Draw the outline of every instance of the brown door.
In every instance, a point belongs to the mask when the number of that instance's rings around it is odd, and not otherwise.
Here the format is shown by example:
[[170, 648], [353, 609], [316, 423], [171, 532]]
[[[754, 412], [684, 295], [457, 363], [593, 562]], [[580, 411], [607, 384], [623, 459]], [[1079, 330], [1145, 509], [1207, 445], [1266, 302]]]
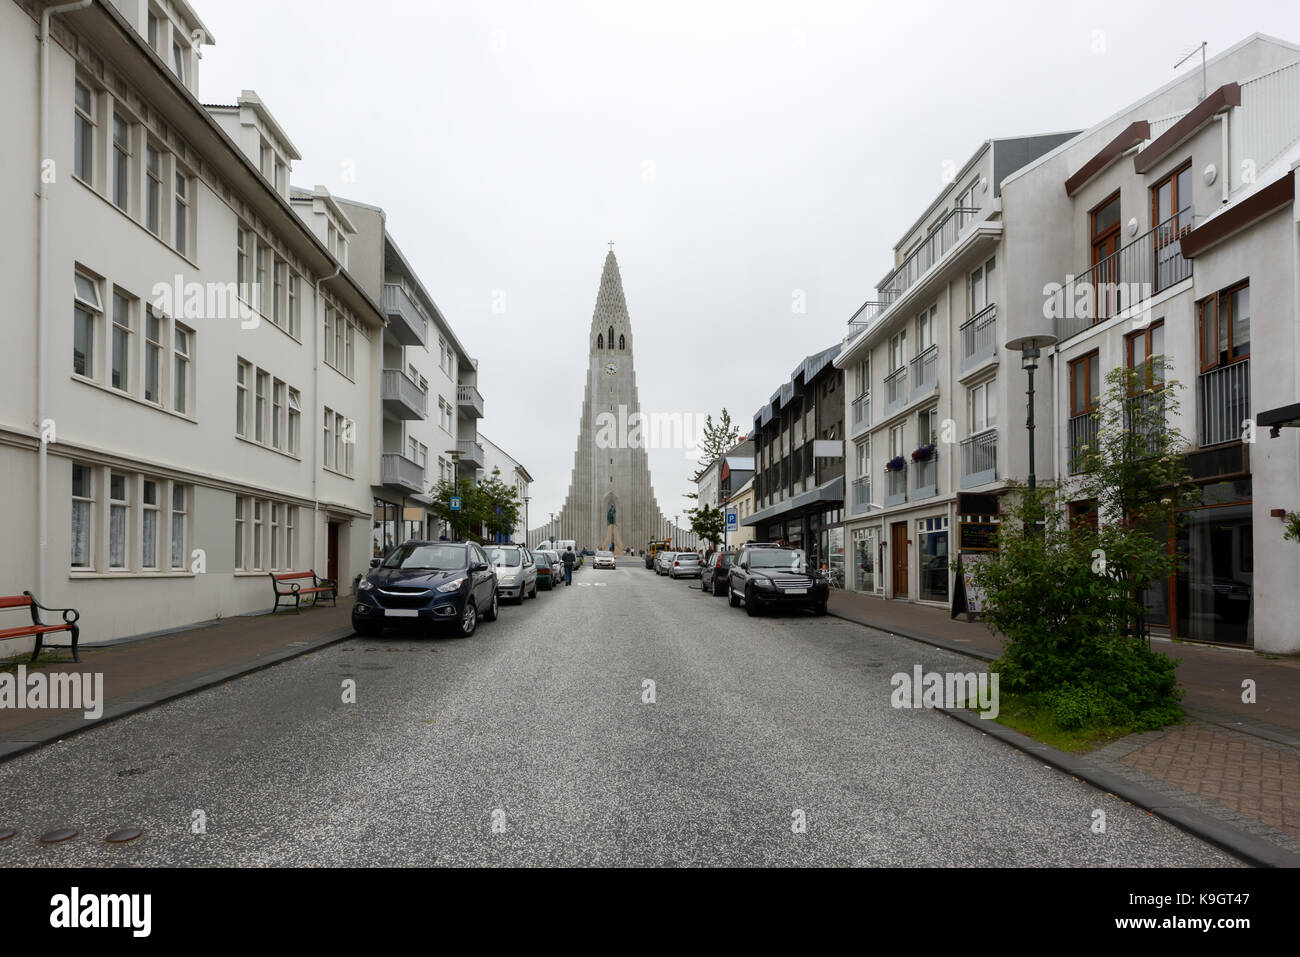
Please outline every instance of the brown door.
[[338, 581], [339, 522], [328, 522], [327, 577], [336, 582]]
[[891, 525], [892, 577], [892, 595], [896, 598], [906, 598], [909, 592], [908, 575], [908, 559], [907, 522], [899, 522]]
[[1093, 321], [1098, 322], [1109, 318], [1124, 308], [1115, 286], [1122, 281], [1117, 254], [1120, 240], [1120, 202], [1118, 193], [1091, 212], [1091, 281], [1093, 285], [1094, 307]]

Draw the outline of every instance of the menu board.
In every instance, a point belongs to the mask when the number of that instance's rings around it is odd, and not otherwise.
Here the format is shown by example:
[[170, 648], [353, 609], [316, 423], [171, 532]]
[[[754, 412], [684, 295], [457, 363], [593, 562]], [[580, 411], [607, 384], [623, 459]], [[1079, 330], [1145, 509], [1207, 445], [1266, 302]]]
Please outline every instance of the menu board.
[[958, 522], [958, 551], [981, 552], [997, 551], [998, 546], [997, 540], [999, 523], [993, 522]]
[[969, 621], [982, 614], [985, 600], [985, 592], [973, 579], [973, 572], [981, 562], [987, 560], [986, 556], [979, 554], [973, 555], [959, 555], [957, 564], [951, 617], [955, 618], [960, 614], [965, 613]]

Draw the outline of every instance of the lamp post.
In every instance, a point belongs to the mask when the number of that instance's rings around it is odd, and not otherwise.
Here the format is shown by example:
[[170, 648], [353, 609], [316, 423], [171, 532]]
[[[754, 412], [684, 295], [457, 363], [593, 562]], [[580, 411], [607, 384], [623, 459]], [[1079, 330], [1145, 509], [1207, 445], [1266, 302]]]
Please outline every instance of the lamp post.
[[1030, 490], [1036, 489], [1035, 455], [1034, 376], [1041, 354], [1041, 347], [1053, 344], [1057, 341], [1055, 335], [1047, 333], [1025, 336], [1008, 341], [1007, 348], [1021, 353], [1021, 366], [1027, 373], [1027, 412], [1026, 427], [1028, 435], [1028, 486]]
[[526, 495], [523, 500], [525, 507], [525, 520], [524, 524], [525, 536], [525, 545], [528, 546], [528, 533], [529, 529], [528, 522], [528, 504], [530, 500], [530, 497]]

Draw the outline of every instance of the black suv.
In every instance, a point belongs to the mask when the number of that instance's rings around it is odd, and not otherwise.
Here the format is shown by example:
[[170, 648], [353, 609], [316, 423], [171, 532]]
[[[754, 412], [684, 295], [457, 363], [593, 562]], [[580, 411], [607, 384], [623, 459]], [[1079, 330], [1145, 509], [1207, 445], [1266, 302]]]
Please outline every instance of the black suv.
[[730, 607], [738, 607], [743, 599], [748, 615], [755, 616], [765, 609], [780, 607], [800, 607], [809, 609], [816, 615], [826, 615], [829, 586], [824, 578], [809, 568], [802, 549], [762, 543], [744, 545], [728, 571], [727, 582]]
[[398, 546], [358, 584], [352, 615], [353, 629], [362, 636], [377, 635], [385, 625], [405, 623], [429, 626], [443, 625], [453, 627], [459, 636], [468, 637], [473, 634], [479, 620], [494, 621], [498, 615], [497, 577], [482, 548], [474, 543], [453, 543], [438, 541], [407, 541]]

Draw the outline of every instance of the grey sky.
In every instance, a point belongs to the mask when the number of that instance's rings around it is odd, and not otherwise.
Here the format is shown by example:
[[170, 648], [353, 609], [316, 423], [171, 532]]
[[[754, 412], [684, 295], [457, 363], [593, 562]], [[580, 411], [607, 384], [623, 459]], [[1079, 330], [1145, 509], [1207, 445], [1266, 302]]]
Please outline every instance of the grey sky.
[[[716, 413], [724, 404], [746, 429], [752, 414], [803, 357], [841, 339], [845, 322], [891, 266], [891, 246], [940, 189], [945, 161], [961, 165], [985, 138], [1085, 128], [1173, 78], [1172, 65], [1184, 50], [1207, 39], [1210, 55], [1257, 31], [1300, 42], [1300, 3], [1168, 2], [911, 4], [659, 2], [468, 3], [193, 0], [220, 42], [206, 51], [201, 74], [203, 100], [230, 103], [242, 88], [257, 90], [303, 154], [293, 180], [386, 208], [392, 232], [479, 366], [487, 412], [480, 430], [525, 464], [536, 479], [530, 511], [533, 526], [562, 505], [571, 470], [586, 368], [586, 338], [608, 239], [615, 241], [634, 330], [638, 387], [644, 411]], [[693, 463], [680, 450], [651, 452], [654, 488], [666, 515], [684, 512]], [[504, 290], [506, 313], [492, 313], [493, 290]], [[796, 289], [806, 293], [807, 314], [791, 311]]]

